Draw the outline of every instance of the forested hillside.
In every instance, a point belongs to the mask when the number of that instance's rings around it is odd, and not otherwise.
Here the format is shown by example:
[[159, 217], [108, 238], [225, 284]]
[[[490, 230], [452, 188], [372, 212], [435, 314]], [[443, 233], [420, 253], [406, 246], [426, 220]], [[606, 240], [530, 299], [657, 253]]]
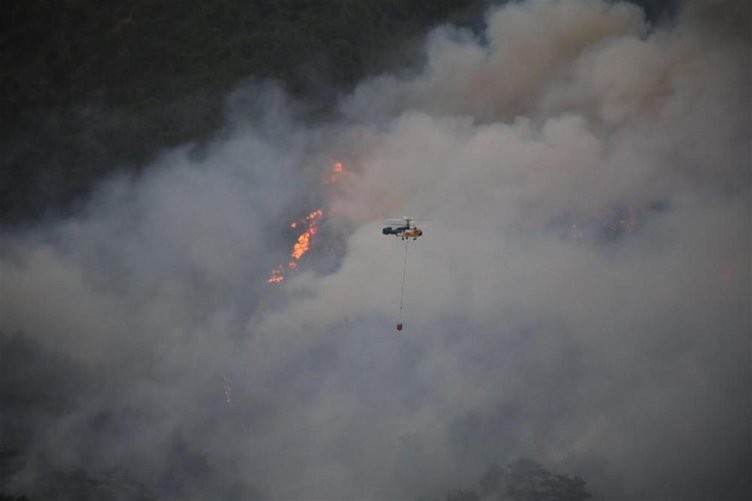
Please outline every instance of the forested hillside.
[[89, 0], [16, 0], [4, 3], [2, 18], [0, 91], [3, 118], [0, 128], [0, 220], [4, 225], [37, 220], [52, 212], [71, 207], [70, 203], [86, 193], [97, 179], [116, 168], [138, 169], [160, 149], [206, 138], [221, 125], [223, 100], [230, 91], [247, 79], [274, 79], [315, 114], [325, 113], [336, 97], [351, 88], [359, 79], [419, 60], [419, 40], [433, 26], [446, 22], [464, 25], [481, 23], [487, 0], [380, 0], [375, 2], [340, 0], [227, 0], [212, 2], [188, 0], [139, 0], [114, 4]]

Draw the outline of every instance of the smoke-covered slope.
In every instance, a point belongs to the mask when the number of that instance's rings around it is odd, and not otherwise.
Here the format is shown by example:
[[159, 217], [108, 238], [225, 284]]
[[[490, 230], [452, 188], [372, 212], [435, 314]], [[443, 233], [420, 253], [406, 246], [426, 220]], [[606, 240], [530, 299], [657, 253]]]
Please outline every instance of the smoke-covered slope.
[[[444, 25], [427, 36], [423, 68], [366, 79], [337, 103], [339, 115], [319, 124], [299, 120], [285, 92], [272, 84], [250, 84], [228, 97], [226, 127], [208, 146], [169, 149], [140, 175], [108, 178], [76, 214], [2, 235], [0, 323], [4, 346], [37, 369], [27, 375], [18, 361], [1, 367], [2, 413], [3, 491], [41, 498], [158, 499], [397, 499], [444, 496], [449, 489], [472, 485], [487, 465], [529, 456], [557, 471], [581, 475], [601, 499], [745, 499], [750, 493], [750, 224], [750, 7], [744, 2], [689, 2], [670, 23], [650, 25], [636, 5], [593, 0], [527, 1], [489, 9], [482, 33]], [[404, 251], [402, 242], [381, 234], [381, 220], [405, 214], [433, 218], [410, 248], [405, 301], [405, 331], [394, 332]], [[288, 226], [318, 208], [323, 210], [307, 254], [275, 285], [266, 282], [275, 266], [286, 264], [299, 230]], [[332, 178], [332, 165], [339, 160], [345, 171]], [[42, 386], [23, 393], [24, 380]]]

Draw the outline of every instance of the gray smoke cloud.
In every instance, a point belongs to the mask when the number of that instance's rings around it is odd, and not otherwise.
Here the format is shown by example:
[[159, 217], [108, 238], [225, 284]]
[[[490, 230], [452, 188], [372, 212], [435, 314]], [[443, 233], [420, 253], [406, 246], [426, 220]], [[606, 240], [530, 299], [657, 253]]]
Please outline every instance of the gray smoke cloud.
[[[64, 374], [86, 381], [72, 408], [52, 419], [33, 419], [26, 461], [7, 477], [10, 491], [42, 493], [51, 472], [85, 470], [125, 498], [135, 497], [134, 485], [159, 498], [398, 499], [445, 495], [448, 488], [473, 485], [487, 464], [530, 456], [557, 470], [580, 474], [603, 499], [743, 499], [750, 491], [750, 242], [751, 92], [749, 7], [745, 2], [689, 3], [669, 26], [649, 26], [636, 5], [588, 0], [552, 2], [530, 0], [491, 9], [481, 35], [448, 26], [435, 29], [426, 42], [426, 67], [412, 77], [383, 76], [364, 82], [340, 104], [341, 119], [313, 126], [296, 121], [283, 94], [270, 85], [250, 85], [228, 101], [228, 126], [211, 145], [168, 151], [141, 176], [108, 179], [78, 216], [2, 237], [0, 331], [20, 331], [81, 367]], [[307, 255], [280, 285], [265, 283], [273, 266], [286, 263], [294, 234], [285, 225], [321, 206], [327, 213]], [[380, 232], [384, 217], [430, 217], [421, 240], [409, 243], [403, 330], [395, 333], [405, 246]], [[331, 186], [324, 181], [335, 159], [348, 170]], [[10, 406], [2, 413], [15, 420], [28, 411]], [[231, 382], [231, 403], [225, 401], [224, 378]]]

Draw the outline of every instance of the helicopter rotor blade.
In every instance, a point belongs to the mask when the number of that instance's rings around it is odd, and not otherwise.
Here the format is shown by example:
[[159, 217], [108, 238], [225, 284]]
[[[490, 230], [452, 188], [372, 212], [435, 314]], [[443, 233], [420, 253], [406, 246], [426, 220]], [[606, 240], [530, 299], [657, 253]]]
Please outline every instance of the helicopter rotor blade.
[[404, 217], [400, 218], [388, 218], [384, 220], [385, 222], [393, 224], [408, 222], [421, 221], [429, 221], [434, 219], [432, 218], [417, 218], [407, 217]]

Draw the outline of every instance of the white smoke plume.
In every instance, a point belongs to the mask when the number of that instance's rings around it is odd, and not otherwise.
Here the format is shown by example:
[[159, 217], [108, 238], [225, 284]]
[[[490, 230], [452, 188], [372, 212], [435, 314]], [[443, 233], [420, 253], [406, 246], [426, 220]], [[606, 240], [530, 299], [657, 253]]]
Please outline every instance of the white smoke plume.
[[[426, 41], [426, 66], [413, 77], [383, 76], [364, 82], [341, 103], [340, 119], [314, 126], [295, 121], [280, 90], [252, 85], [229, 101], [229, 126], [210, 146], [168, 152], [141, 176], [108, 179], [79, 216], [2, 237], [0, 331], [22, 332], [82, 365], [97, 382], [64, 417], [40, 424], [33, 434], [33, 458], [9, 478], [9, 488], [33, 493], [49, 470], [125, 471], [135, 484], [158, 485], [164, 498], [388, 499], [444, 496], [448, 488], [473, 485], [486, 466], [528, 455], [558, 470], [580, 474], [602, 499], [741, 499], [750, 492], [750, 273], [751, 61], [750, 8], [745, 2], [688, 3], [672, 23], [651, 27], [635, 5], [594, 0], [526, 1], [492, 8], [480, 35], [449, 26], [437, 28]], [[265, 283], [271, 269], [289, 258], [288, 222], [322, 205], [328, 214], [307, 258], [280, 284]], [[430, 218], [419, 241], [409, 243], [404, 332], [395, 332], [404, 246], [380, 232], [383, 218], [405, 215]], [[348, 172], [334, 188], [321, 183], [333, 160], [342, 160]], [[225, 382], [232, 381], [232, 403], [223, 394]]]

